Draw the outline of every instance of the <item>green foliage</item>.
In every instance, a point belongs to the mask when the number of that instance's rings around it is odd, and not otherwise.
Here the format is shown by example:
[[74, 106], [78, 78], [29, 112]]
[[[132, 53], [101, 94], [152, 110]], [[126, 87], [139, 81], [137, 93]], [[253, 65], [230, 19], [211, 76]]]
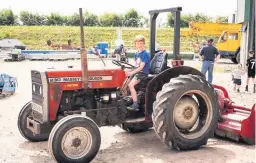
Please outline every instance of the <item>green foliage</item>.
[[16, 21], [17, 18], [12, 11], [13, 10], [7, 9], [2, 9], [0, 12], [0, 25], [14, 25]]
[[[13, 38], [18, 39], [28, 46], [28, 49], [48, 49], [46, 42], [48, 40], [52, 40], [54, 44], [67, 44], [67, 40], [70, 39], [72, 40], [72, 45], [80, 47], [80, 27], [62, 26], [0, 26], [0, 39], [5, 38]], [[86, 48], [90, 47], [100, 41], [108, 42], [110, 47], [110, 43], [116, 40], [117, 28], [111, 27], [85, 27], [84, 30], [85, 38], [85, 42]], [[146, 47], [149, 48], [149, 28], [123, 28], [122, 33], [122, 38], [125, 42], [126, 46], [130, 46], [130, 48], [134, 48], [134, 40], [136, 35], [143, 35], [146, 39]], [[173, 28], [157, 28], [157, 39], [160, 43], [162, 47], [168, 48], [170, 51], [173, 47]], [[199, 41], [200, 42], [204, 39], [211, 37], [187, 36], [188, 37], [182, 36], [181, 39], [181, 51], [191, 51], [191, 43]], [[216, 40], [216, 38], [212, 37]]]
[[31, 13], [27, 11], [22, 11], [20, 14], [20, 19], [19, 17], [20, 21], [24, 24], [22, 25], [31, 26], [37, 26], [46, 25], [46, 17], [44, 15], [40, 15], [36, 13], [36, 14]]
[[226, 16], [218, 16], [216, 19], [216, 23], [228, 23], [228, 17]]
[[86, 12], [84, 18], [84, 25], [87, 26], [99, 26], [100, 22], [99, 24], [99, 19], [97, 15], [89, 13], [90, 12]]
[[124, 21], [123, 26], [130, 27], [137, 27], [141, 26], [140, 21], [140, 16], [136, 10], [134, 9], [130, 9], [124, 16]]
[[106, 13], [101, 16], [100, 17], [100, 23], [102, 27], [118, 27], [122, 26], [122, 16], [115, 13]]
[[[208, 16], [201, 13], [196, 13], [195, 15], [189, 14], [182, 14], [181, 17], [181, 27], [189, 27], [189, 22], [193, 21], [196, 22], [212, 22], [212, 18]], [[172, 14], [170, 12], [167, 17], [167, 21], [169, 26], [173, 27], [174, 25], [174, 18]]]
[[[72, 40], [72, 45], [79, 46], [80, 46], [80, 27], [54, 26], [0, 26], [0, 39], [7, 37], [12, 38], [18, 39], [26, 45], [28, 46], [28, 49], [48, 49], [46, 42], [48, 40], [52, 40], [54, 44], [67, 44], [67, 40], [70, 39]], [[116, 39], [116, 30], [117, 29], [108, 27], [109, 28], [97, 27], [85, 27], [84, 31], [85, 39], [85, 44], [87, 48], [95, 44], [100, 41], [104, 41], [109, 42]]]
[[76, 13], [72, 15], [67, 17], [67, 25], [70, 26], [79, 26], [80, 24], [80, 19], [79, 14]]
[[53, 25], [65, 25], [66, 20], [65, 22], [66, 19], [67, 21], [66, 17], [64, 17], [57, 13], [52, 13], [48, 16], [47, 17], [46, 25], [50, 26]]

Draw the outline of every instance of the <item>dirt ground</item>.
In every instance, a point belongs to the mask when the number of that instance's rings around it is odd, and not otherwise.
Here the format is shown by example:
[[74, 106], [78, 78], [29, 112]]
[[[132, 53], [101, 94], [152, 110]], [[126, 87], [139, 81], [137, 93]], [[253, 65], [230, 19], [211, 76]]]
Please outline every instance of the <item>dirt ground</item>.
[[[251, 163], [255, 162], [255, 146], [251, 146], [241, 143], [237, 143], [227, 140], [213, 138], [209, 140], [207, 145], [195, 151], [181, 152], [177, 152], [169, 149], [161, 143], [152, 129], [146, 132], [138, 134], [130, 134], [122, 130], [118, 127], [104, 127], [100, 128], [102, 139], [101, 149], [96, 157], [92, 162], [95, 163], [151, 163], [193, 163], [206, 163]], [[17, 120], [19, 112], [23, 105], [31, 99], [31, 87], [30, 70], [38, 68], [61, 67], [71, 65], [75, 65], [79, 66], [80, 61], [56, 62], [39, 62], [26, 61], [18, 63], [8, 63], [0, 62], [0, 72], [5, 72], [18, 78], [19, 83], [17, 92], [11, 97], [0, 100], [0, 163], [52, 163], [54, 162], [48, 153], [47, 142], [35, 143], [31, 143], [25, 140], [20, 134], [17, 127]], [[231, 97], [236, 104], [251, 107], [256, 101], [255, 94], [244, 92], [244, 80], [241, 94], [233, 92], [231, 88], [231, 78], [230, 71], [236, 66], [227, 60], [221, 60], [215, 65], [216, 71], [214, 74], [214, 83], [224, 86], [229, 90]], [[100, 68], [104, 68], [102, 63], [89, 61], [89, 69]], [[200, 62], [196, 61], [185, 61], [185, 64], [191, 66], [200, 67]], [[111, 68], [111, 61], [106, 64]], [[250, 91], [252, 92], [252, 87], [250, 87]]]

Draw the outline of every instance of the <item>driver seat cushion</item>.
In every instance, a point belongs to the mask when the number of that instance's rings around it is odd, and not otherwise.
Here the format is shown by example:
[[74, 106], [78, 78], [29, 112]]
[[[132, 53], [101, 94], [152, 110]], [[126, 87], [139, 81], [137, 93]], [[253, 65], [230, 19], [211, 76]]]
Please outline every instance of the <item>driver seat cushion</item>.
[[156, 53], [152, 60], [151, 59], [150, 68], [150, 72], [149, 76], [154, 76], [160, 73], [164, 70], [166, 69], [167, 65], [167, 58], [168, 54], [164, 52], [163, 52], [159, 51], [161, 52]]

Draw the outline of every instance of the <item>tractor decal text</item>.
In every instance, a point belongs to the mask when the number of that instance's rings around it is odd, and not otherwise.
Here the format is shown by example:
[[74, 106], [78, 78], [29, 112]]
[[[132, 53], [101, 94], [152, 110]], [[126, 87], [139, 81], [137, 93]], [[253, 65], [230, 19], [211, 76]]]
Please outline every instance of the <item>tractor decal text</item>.
[[[51, 78], [47, 79], [49, 80], [49, 83], [53, 83], [66, 82], [81, 82], [82, 80], [82, 78], [80, 77], [61, 77], [59, 78]], [[88, 81], [110, 81], [112, 80], [112, 76], [89, 76], [88, 79]]]

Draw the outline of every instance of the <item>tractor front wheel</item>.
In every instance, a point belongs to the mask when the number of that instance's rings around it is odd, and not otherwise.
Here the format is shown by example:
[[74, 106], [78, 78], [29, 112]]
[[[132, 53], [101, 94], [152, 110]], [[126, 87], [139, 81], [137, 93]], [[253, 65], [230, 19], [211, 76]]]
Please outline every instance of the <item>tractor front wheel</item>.
[[170, 147], [176, 150], [188, 150], [197, 149], [201, 146], [207, 144], [208, 138], [214, 135], [214, 132], [217, 127], [218, 113], [218, 102], [217, 95], [212, 85], [208, 83], [205, 79], [199, 76], [193, 75], [181, 75], [176, 78], [172, 78], [169, 83], [166, 83], [156, 97], [156, 101], [154, 102], [152, 119], [154, 124], [154, 129], [161, 141]]
[[90, 118], [78, 115], [72, 115], [64, 118], [59, 121], [53, 128], [50, 134], [48, 144], [49, 150], [52, 156], [57, 162], [68, 163], [72, 162], [81, 163], [88, 162], [92, 161], [97, 154], [99, 150], [101, 142], [101, 137], [99, 129], [95, 122], [94, 122]]
[[32, 142], [37, 142], [44, 141], [48, 140], [49, 134], [33, 135], [32, 131], [30, 131], [27, 127], [27, 119], [30, 115], [31, 117], [32, 111], [31, 102], [28, 102], [28, 103], [24, 105], [19, 114], [18, 119], [18, 128], [22, 136], [28, 140]]

